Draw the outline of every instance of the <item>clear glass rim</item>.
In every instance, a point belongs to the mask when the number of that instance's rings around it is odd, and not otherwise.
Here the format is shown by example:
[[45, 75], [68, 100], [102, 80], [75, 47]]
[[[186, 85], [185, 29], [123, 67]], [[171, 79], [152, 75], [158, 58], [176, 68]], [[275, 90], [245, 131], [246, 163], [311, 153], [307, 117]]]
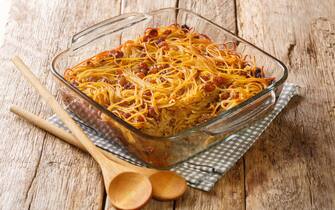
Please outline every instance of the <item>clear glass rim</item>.
[[[151, 11], [147, 13], [138, 13], [146, 16], [147, 17], [140, 22], [147, 20], [152, 14], [167, 10], [183, 11], [189, 13], [198, 17], [231, 35], [231, 36], [240, 41], [258, 50], [262, 53], [274, 60], [275, 60], [284, 71], [283, 76], [279, 80], [275, 82], [265, 89], [254, 96], [237, 105], [205, 122], [183, 130], [173, 135], [169, 136], [154, 136], [144, 133], [127, 123], [99, 104], [82, 92], [77, 88], [69, 83], [63, 76], [58, 73], [55, 66], [58, 59], [63, 55], [68, 52], [71, 48], [62, 51], [55, 56], [52, 61], [50, 67], [54, 76], [58, 79], [65, 85], [82, 98], [111, 118], [119, 123], [124, 127], [135, 133], [137, 135], [144, 138], [149, 138], [152, 140], [162, 141], [160, 140], [168, 141], [172, 141], [177, 140], [182, 137], [189, 136], [189, 134], [200, 131], [202, 128], [206, 127], [215, 122], [227, 116], [253, 102], [272, 91], [281, 85], [285, 82], [288, 76], [288, 70], [286, 66], [280, 60], [256, 46], [247, 41], [231, 32], [225, 28], [198, 14], [186, 9], [173, 7], [169, 7]], [[104, 21], [102, 21], [98, 23], [87, 28], [87, 29], [92, 27]], [[125, 13], [124, 15], [131, 14], [135, 14], [133, 13]]]

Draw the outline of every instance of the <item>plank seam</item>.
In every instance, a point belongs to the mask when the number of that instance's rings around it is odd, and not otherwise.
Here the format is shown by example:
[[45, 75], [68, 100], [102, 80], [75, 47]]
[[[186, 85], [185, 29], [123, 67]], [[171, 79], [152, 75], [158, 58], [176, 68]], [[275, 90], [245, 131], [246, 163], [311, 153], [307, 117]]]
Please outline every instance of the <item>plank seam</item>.
[[237, 0], [232, 1], [234, 2], [234, 8], [235, 22], [235, 34], [238, 35], [239, 33], [238, 24], [238, 20], [237, 16], [238, 18], [237, 9]]
[[[28, 197], [31, 192], [33, 184], [35, 181], [38, 173], [38, 169], [39, 170], [42, 157], [43, 152], [44, 150], [45, 142], [47, 134], [48, 133], [44, 132], [44, 137], [43, 137], [41, 150], [35, 169], [32, 179], [28, 186], [28, 189], [26, 193], [25, 199], [26, 201]], [[31, 208], [31, 204], [33, 199], [32, 197], [29, 202], [28, 209], [29, 210]]]

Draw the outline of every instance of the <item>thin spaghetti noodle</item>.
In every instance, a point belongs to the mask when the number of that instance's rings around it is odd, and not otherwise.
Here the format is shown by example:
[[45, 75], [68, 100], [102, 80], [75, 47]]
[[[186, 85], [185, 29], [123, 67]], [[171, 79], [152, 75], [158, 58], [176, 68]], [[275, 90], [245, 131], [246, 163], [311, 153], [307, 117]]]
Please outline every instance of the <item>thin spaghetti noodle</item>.
[[156, 136], [168, 136], [205, 121], [253, 96], [264, 89], [272, 82], [273, 78], [265, 78], [263, 69], [256, 66], [254, 62], [248, 62], [246, 58], [236, 52], [235, 47], [228, 47], [228, 44], [217, 45], [207, 36], [196, 32], [185, 25], [181, 26], [174, 24], [173, 25], [146, 29], [144, 35], [134, 40], [129, 40], [115, 49], [103, 52], [65, 71], [65, 78], [87, 95], [128, 123], [148, 134]]

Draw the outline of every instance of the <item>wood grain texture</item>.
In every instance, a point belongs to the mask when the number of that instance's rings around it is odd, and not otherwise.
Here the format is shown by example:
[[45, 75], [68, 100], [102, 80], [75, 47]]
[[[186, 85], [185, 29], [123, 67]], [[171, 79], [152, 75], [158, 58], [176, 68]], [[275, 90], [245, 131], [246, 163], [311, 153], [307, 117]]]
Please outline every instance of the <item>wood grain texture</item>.
[[[30, 65], [34, 72], [50, 90], [56, 93], [57, 88], [48, 67], [52, 57], [59, 50], [65, 48], [69, 37], [75, 32], [99, 20], [118, 14], [120, 10], [118, 1], [114, 4], [107, 1], [67, 1], [26, 1], [12, 0], [10, 8], [9, 19], [7, 23], [4, 44], [0, 49], [2, 69], [0, 75], [0, 110], [1, 122], [0, 126], [2, 133], [0, 144], [0, 209], [102, 209], [104, 191], [99, 169], [93, 160], [87, 155], [70, 146], [63, 143], [10, 114], [8, 110], [11, 104], [18, 104], [30, 111], [45, 117], [52, 113], [40, 99], [35, 91], [22, 79], [20, 74], [9, 61], [12, 56], [19, 55]], [[109, 7], [100, 7], [108, 3]]]
[[200, 0], [196, 1], [188, 0], [179, 0], [178, 6], [181, 8], [184, 8], [192, 11], [210, 20], [219, 25], [224, 27], [234, 33], [236, 33], [236, 23], [235, 4], [234, 0]]
[[138, 12], [147, 12], [160, 9], [163, 8], [171, 7], [175, 7], [177, 3], [177, 0], [166, 0], [162, 1], [148, 0], [144, 1], [138, 0], [122, 0], [121, 11], [121, 13]]
[[213, 190], [209, 192], [205, 192], [193, 189], [190, 189], [181, 199], [176, 201], [176, 209], [187, 209], [194, 210], [192, 209], [216, 210], [220, 209], [231, 210], [244, 209], [244, 181], [243, 160], [241, 159], [237, 164], [218, 181], [215, 186]]
[[240, 35], [258, 45], [286, 62], [290, 70], [289, 81], [295, 82], [301, 86], [300, 97], [295, 99], [283, 113], [276, 119], [265, 133], [245, 156], [246, 170], [246, 209], [335, 209], [335, 154], [335, 132], [334, 109], [335, 99], [334, 95], [335, 87], [334, 71], [335, 65], [334, 59], [335, 49], [335, 2], [330, 0], [321, 2], [315, 1], [293, 1], [283, 0], [273, 1], [259, 0], [255, 1], [243, 0], [238, 0], [237, 10], [239, 31]]

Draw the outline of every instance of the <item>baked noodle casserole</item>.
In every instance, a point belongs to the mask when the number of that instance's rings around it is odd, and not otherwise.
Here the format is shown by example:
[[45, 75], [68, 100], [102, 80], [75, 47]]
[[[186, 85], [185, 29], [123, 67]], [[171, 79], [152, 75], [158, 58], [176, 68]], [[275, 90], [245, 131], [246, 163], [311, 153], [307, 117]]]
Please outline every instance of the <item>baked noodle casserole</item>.
[[263, 90], [271, 84], [274, 78], [266, 78], [262, 67], [256, 66], [255, 59], [247, 55], [242, 55], [236, 51], [236, 45], [232, 43], [217, 44], [213, 42], [207, 35], [198, 33], [186, 25], [173, 24], [156, 28], [147, 28], [142, 36], [126, 42], [114, 49], [102, 52], [87, 60], [65, 71], [64, 78], [88, 96], [129, 124], [147, 134], [154, 136], [171, 136], [185, 129], [204, 122], [231, 108], [255, 95]]

